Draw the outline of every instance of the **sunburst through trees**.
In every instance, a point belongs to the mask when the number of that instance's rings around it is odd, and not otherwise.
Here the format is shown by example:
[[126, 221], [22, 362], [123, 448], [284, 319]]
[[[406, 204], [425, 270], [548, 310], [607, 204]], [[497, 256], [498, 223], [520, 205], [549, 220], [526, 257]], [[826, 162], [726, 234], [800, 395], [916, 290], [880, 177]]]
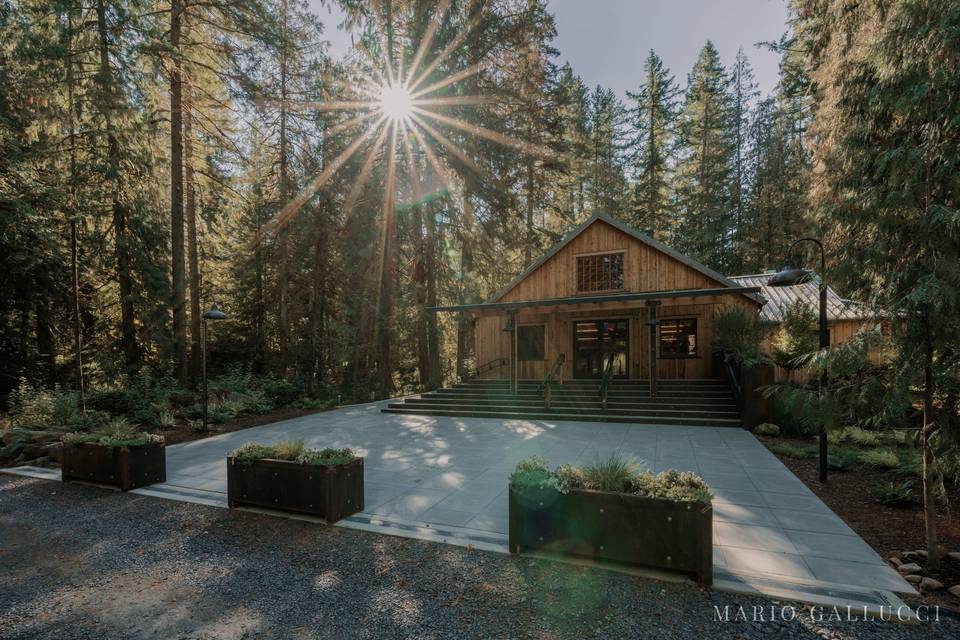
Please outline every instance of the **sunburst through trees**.
[[[501, 133], [443, 111], [454, 108], [494, 104], [503, 99], [498, 96], [465, 94], [462, 90], [469, 79], [481, 73], [485, 67], [484, 59], [461, 69], [447, 70], [444, 66], [472, 33], [481, 28], [484, 15], [482, 10], [469, 18], [457, 34], [427, 62], [436, 33], [451, 5], [450, 0], [439, 0], [420, 38], [396, 33], [390, 19], [383, 20], [384, 11], [379, 1], [373, 3], [372, 18], [375, 29], [357, 45], [365, 61], [354, 70], [360, 82], [345, 88], [352, 99], [287, 105], [292, 108], [341, 113], [349, 116], [331, 128], [327, 134], [357, 130], [356, 137], [296, 196], [284, 204], [263, 231], [274, 234], [289, 223], [300, 209], [354, 156], [363, 153], [364, 158], [344, 204], [346, 214], [354, 207], [361, 192], [370, 180], [378, 163], [384, 163], [383, 225], [388, 225], [393, 215], [398, 187], [398, 162], [403, 163], [403, 174], [409, 177], [413, 193], [422, 198], [422, 184], [415, 156], [423, 157], [437, 182], [453, 189], [457, 172], [466, 170], [483, 180], [486, 174], [469, 151], [445, 133], [452, 131], [504, 145], [541, 158], [549, 154], [544, 148]], [[415, 54], [407, 60], [408, 51], [400, 42], [409, 43], [419, 39]]]

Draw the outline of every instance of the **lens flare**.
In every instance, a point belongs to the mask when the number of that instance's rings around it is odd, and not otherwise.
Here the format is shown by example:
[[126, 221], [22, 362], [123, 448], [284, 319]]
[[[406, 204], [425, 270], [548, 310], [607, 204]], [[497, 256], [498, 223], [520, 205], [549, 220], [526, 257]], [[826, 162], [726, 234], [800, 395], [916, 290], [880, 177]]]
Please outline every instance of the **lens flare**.
[[413, 108], [413, 99], [411, 94], [407, 88], [401, 85], [386, 85], [381, 88], [378, 103], [378, 107], [381, 113], [395, 122], [404, 120], [408, 118]]

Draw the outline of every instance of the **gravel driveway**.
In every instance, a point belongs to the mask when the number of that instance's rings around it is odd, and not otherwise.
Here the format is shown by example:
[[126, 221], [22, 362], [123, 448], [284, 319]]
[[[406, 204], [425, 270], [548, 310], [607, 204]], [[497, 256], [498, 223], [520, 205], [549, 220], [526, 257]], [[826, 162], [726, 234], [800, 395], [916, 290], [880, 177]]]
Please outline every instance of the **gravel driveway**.
[[[957, 638], [960, 626], [954, 618], [915, 626], [881, 622], [815, 622], [804, 610], [791, 622], [735, 622], [737, 608], [770, 607], [772, 602], [680, 584], [654, 581], [608, 571], [508, 556], [303, 522], [25, 478], [0, 476], [0, 638], [615, 638]], [[715, 609], [729, 606], [731, 622], [717, 621]]]

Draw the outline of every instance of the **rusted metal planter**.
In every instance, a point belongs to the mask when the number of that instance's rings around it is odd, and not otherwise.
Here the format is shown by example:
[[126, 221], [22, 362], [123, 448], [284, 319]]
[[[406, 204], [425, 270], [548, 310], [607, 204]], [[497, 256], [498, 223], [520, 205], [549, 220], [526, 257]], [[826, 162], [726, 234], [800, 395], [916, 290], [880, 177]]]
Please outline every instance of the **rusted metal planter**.
[[111, 446], [92, 443], [82, 443], [75, 445], [63, 445], [61, 465], [62, 481], [78, 481], [113, 486], [125, 491], [158, 483], [165, 482], [166, 474], [164, 442], [127, 446]]
[[252, 506], [306, 514], [323, 518], [330, 524], [364, 510], [364, 498], [363, 459], [359, 458], [341, 465], [311, 465], [288, 461], [268, 459], [239, 463], [232, 457], [227, 458], [228, 481], [228, 503], [231, 508], [239, 506]]
[[700, 584], [711, 585], [713, 571], [712, 506], [708, 504], [670, 501], [628, 494], [572, 489], [566, 495], [553, 490], [518, 492], [512, 485], [509, 490], [509, 546], [511, 553], [518, 554], [524, 551], [539, 551], [569, 555], [622, 564], [680, 572], [693, 576]]

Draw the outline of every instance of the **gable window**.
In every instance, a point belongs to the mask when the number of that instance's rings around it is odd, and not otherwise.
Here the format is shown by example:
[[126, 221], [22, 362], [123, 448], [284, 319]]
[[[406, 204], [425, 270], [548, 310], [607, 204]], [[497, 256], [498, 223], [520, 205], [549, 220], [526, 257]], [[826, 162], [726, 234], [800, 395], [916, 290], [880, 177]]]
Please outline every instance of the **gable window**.
[[541, 361], [545, 360], [545, 325], [520, 325], [517, 329], [517, 352], [519, 361]]
[[625, 285], [624, 272], [625, 252], [620, 252], [577, 256], [577, 292], [595, 292], [623, 290]]
[[660, 358], [676, 358], [697, 357], [698, 351], [697, 318], [682, 318], [674, 319], [660, 319], [659, 324], [660, 336], [659, 334]]

